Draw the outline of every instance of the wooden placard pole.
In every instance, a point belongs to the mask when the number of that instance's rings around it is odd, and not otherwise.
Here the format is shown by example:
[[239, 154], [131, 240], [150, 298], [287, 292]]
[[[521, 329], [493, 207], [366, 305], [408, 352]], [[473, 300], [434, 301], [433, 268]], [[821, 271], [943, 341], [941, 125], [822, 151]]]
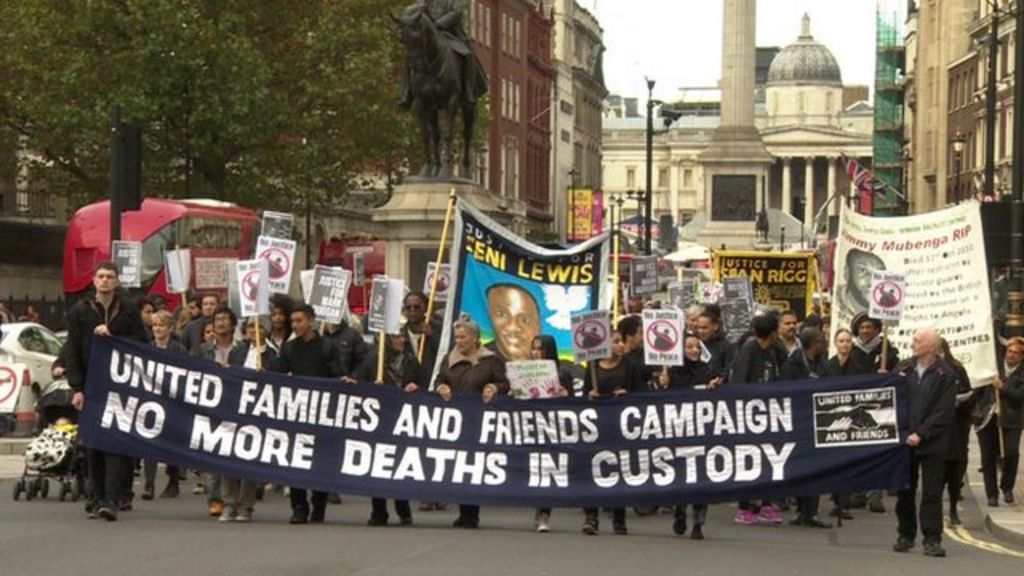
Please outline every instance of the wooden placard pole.
[[442, 233], [439, 243], [437, 257], [435, 261], [435, 272], [431, 284], [431, 289], [429, 294], [425, 316], [425, 328], [424, 332], [421, 336], [417, 352], [417, 360], [422, 364], [425, 350], [427, 337], [426, 330], [430, 325], [442, 265], [447, 237], [456, 200], [455, 188], [453, 187], [450, 191]]
[[378, 333], [379, 340], [378, 351], [377, 374], [376, 382], [383, 382], [384, 380], [385, 357], [386, 349], [386, 340], [387, 336], [386, 332], [382, 332]]
[[881, 369], [884, 373], [888, 371], [888, 350], [889, 346], [888, 329], [889, 328], [888, 324], [883, 322], [882, 342], [881, 361]]
[[262, 355], [260, 350], [261, 336], [261, 323], [258, 315], [253, 318], [255, 331], [255, 340], [254, 345], [256, 352], [256, 362], [257, 370], [262, 370]]

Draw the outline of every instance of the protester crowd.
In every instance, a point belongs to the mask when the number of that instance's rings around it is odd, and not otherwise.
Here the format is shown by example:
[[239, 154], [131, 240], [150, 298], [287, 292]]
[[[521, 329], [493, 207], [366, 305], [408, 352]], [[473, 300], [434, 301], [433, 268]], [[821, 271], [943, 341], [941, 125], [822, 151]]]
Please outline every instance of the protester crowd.
[[[920, 531], [926, 556], [942, 556], [943, 492], [948, 491], [948, 522], [959, 524], [957, 508], [966, 469], [969, 430], [974, 425], [981, 445], [985, 487], [990, 506], [1013, 502], [1024, 398], [1024, 338], [1009, 339], [1000, 360], [1000, 375], [993, 386], [972, 391], [968, 374], [936, 332], [922, 329], [913, 335], [912, 357], [904, 359], [883, 342], [881, 323], [862, 314], [828, 338], [827, 314], [810, 314], [801, 321], [794, 311], [763, 311], [752, 319], [748, 334], [733, 342], [726, 337], [721, 309], [712, 303], [687, 309], [683, 367], [662, 368], [644, 365], [641, 309], [659, 304], [633, 299], [613, 332], [610, 355], [583, 372], [581, 403], [628, 394], [656, 394], [664, 390], [756, 385], [769, 382], [896, 372], [905, 376], [911, 426], [905, 443], [912, 448], [911, 482], [897, 493], [898, 553], [912, 549]], [[479, 326], [472, 317], [461, 315], [452, 328], [454, 346], [446, 354], [439, 345], [440, 322], [426, 317], [427, 297], [410, 291], [403, 300], [404, 324], [399, 334], [387, 335], [384, 347], [368, 346], [358, 322], [323, 327], [311, 307], [277, 294], [271, 300], [269, 323], [256, 326], [263, 318], [250, 318], [240, 330], [236, 314], [213, 293], [190, 296], [176, 317], [164, 309], [163, 302], [146, 299], [136, 306], [118, 292], [116, 267], [102, 263], [94, 274], [95, 297], [76, 304], [68, 314], [69, 337], [54, 370], [65, 374], [76, 393], [73, 402], [80, 410], [92, 335], [128, 337], [177, 354], [190, 354], [223, 365], [353, 381], [375, 380], [410, 394], [435, 393], [447, 401], [454, 396], [475, 396], [485, 403], [510, 392], [503, 349], [482, 346]], [[856, 507], [884, 514], [884, 485], [873, 491], [826, 495], [829, 510], [820, 513], [822, 494], [793, 494], [789, 500], [764, 499], [753, 493], [738, 505], [735, 523], [782, 525], [784, 512], [791, 511], [790, 525], [822, 529], [832, 527], [828, 516], [850, 519]], [[111, 521], [133, 506], [131, 459], [94, 450], [88, 455], [91, 496], [86, 513]], [[256, 479], [230, 478], [204, 473], [195, 482], [208, 497], [208, 513], [224, 522], [249, 522], [263, 491], [282, 488], [264, 485]], [[288, 486], [293, 524], [324, 523], [330, 494]], [[696, 539], [705, 538], [706, 502], [664, 502], [673, 512], [672, 531]], [[558, 360], [553, 337], [540, 333], [528, 343], [531, 358]], [[142, 462], [142, 500], [156, 498], [157, 462]], [[481, 520], [479, 505], [462, 502], [454, 527], [477, 528]], [[167, 483], [158, 497], [177, 497], [184, 471], [166, 465]], [[389, 523], [388, 501], [374, 497], [368, 525], [379, 526]], [[558, 374], [564, 397], [576, 394], [573, 366], [562, 362]], [[599, 533], [599, 509], [583, 510], [582, 532]], [[627, 534], [625, 508], [610, 509], [614, 534]], [[392, 506], [401, 524], [413, 523], [411, 503], [397, 500]], [[550, 531], [551, 509], [537, 509], [534, 522], [539, 533]], [[378, 380], [378, 348], [384, 351], [383, 378]], [[428, 372], [440, 355], [440, 370], [433, 382]], [[444, 503], [423, 502], [421, 510], [444, 509]]]

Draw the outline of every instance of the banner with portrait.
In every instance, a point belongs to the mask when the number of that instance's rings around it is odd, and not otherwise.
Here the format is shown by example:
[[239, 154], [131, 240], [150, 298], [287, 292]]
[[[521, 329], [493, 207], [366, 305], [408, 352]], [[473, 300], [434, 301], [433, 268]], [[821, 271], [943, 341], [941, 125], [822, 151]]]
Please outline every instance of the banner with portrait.
[[872, 275], [875, 270], [898, 271], [905, 273], [905, 289], [902, 320], [889, 329], [890, 342], [898, 349], [901, 359], [911, 356], [910, 344], [914, 331], [923, 328], [934, 328], [949, 344], [953, 355], [964, 364], [974, 387], [987, 385], [996, 374], [995, 344], [985, 251], [979, 203], [971, 201], [934, 212], [902, 217], [873, 218], [847, 210], [842, 213], [836, 251], [831, 328], [833, 333], [840, 328], [849, 328], [854, 316], [869, 309], [872, 297]]
[[714, 254], [714, 280], [719, 282], [722, 278], [739, 277], [748, 278], [751, 282], [754, 303], [761, 306], [774, 309], [780, 312], [788, 309], [794, 311], [801, 320], [813, 311], [813, 295], [817, 286], [816, 259], [814, 254], [798, 254], [747, 252], [727, 252], [721, 251]]
[[507, 229], [460, 200], [456, 210], [452, 251], [452, 288], [440, 345], [439, 365], [452, 343], [450, 326], [462, 314], [467, 314], [479, 325], [483, 344], [508, 360], [528, 360], [532, 339], [539, 334], [555, 338], [560, 358], [571, 361], [573, 357], [571, 316], [582, 311], [598, 309], [603, 301], [608, 245], [606, 233], [566, 250], [551, 250], [536, 245]]

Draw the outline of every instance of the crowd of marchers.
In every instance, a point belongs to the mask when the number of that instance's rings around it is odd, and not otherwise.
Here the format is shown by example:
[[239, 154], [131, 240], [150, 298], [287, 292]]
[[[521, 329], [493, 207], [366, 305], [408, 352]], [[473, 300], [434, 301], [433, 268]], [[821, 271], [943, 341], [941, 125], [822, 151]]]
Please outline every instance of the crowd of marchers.
[[[612, 333], [611, 354], [586, 371], [559, 360], [553, 336], [535, 333], [529, 342], [529, 357], [558, 361], [562, 396], [581, 395], [581, 400], [673, 389], [755, 385], [774, 381], [895, 372], [905, 376], [910, 424], [906, 444], [912, 449], [910, 483], [897, 492], [895, 510], [898, 520], [897, 553], [913, 549], [920, 531], [926, 556], [946, 556], [941, 544], [944, 492], [949, 523], [959, 524], [958, 508], [965, 479], [970, 429], [975, 429], [981, 449], [982, 471], [989, 506], [1012, 502], [1018, 461], [1024, 394], [1024, 339], [1014, 337], [1000, 346], [999, 375], [993, 385], [973, 390], [966, 369], [950, 353], [947, 343], [932, 329], [914, 333], [910, 358], [900, 359], [895, 348], [883, 345], [882, 324], [862, 313], [828, 339], [827, 315], [766, 311], [753, 316], [748, 332], [734, 341], [726, 337], [721, 309], [715, 305], [696, 305], [686, 310], [685, 361], [682, 367], [663, 368], [645, 365], [640, 311], [658, 303], [631, 299]], [[440, 351], [441, 321], [427, 317], [427, 297], [410, 291], [403, 300], [403, 326], [380, 347], [368, 344], [358, 320], [329, 326], [318, 321], [312, 308], [280, 294], [271, 297], [269, 321], [249, 317], [241, 327], [235, 312], [212, 293], [191, 295], [175, 315], [158, 299], [131, 300], [119, 289], [117, 267], [107, 262], [98, 266], [93, 279], [95, 294], [68, 310], [68, 339], [54, 367], [54, 375], [66, 377], [74, 393], [71, 407], [80, 411], [93, 335], [131, 338], [176, 353], [200, 357], [219, 364], [352, 381], [372, 381], [413, 394], [434, 393], [447, 400], [454, 396], [479, 396], [484, 403], [510, 391], [505, 369], [507, 350], [500, 345], [482, 346], [478, 323], [464, 314], [453, 323], [451, 351]], [[303, 488], [265, 485], [257, 479], [228, 477], [165, 466], [166, 484], [157, 492], [158, 461], [141, 461], [93, 449], [88, 455], [88, 517], [112, 520], [135, 506], [134, 469], [141, 467], [141, 500], [177, 497], [181, 482], [192, 478], [193, 491], [207, 495], [208, 513], [223, 522], [251, 522], [256, 504], [268, 490], [288, 492], [292, 524], [324, 523], [328, 502], [340, 496]], [[752, 498], [738, 503], [735, 523], [781, 525], [785, 511], [792, 510], [790, 525], [826, 529], [832, 525], [827, 516], [851, 519], [856, 508], [885, 514], [885, 487], [860, 493], [796, 494], [784, 501]], [[674, 533], [703, 539], [708, 506], [698, 502], [671, 502]], [[459, 503], [454, 527], [475, 529], [480, 523], [480, 507], [471, 503]], [[389, 523], [387, 501], [375, 497], [367, 524], [378, 527]], [[584, 509], [581, 531], [591, 535], [599, 533], [599, 509]], [[614, 533], [627, 534], [626, 508], [610, 509]], [[401, 524], [413, 523], [411, 503], [397, 500], [393, 507]], [[551, 509], [537, 509], [534, 520], [537, 532], [549, 532]], [[447, 503], [421, 502], [420, 511], [445, 510]], [[377, 349], [385, 350], [383, 377], [378, 379]], [[440, 367], [434, 379], [427, 371], [440, 358]], [[638, 514], [654, 513], [658, 509], [636, 508]], [[829, 504], [827, 512], [820, 513], [823, 496]], [[582, 374], [581, 391], [573, 382]]]

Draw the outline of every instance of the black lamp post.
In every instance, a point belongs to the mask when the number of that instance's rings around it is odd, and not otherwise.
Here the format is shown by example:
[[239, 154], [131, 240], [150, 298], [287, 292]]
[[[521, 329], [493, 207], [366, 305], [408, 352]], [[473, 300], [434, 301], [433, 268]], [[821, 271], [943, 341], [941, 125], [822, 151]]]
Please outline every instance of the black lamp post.
[[645, 231], [644, 240], [644, 251], [647, 256], [652, 254], [651, 232], [652, 206], [652, 172], [653, 136], [654, 132], [653, 121], [653, 111], [655, 104], [653, 97], [653, 89], [655, 85], [655, 80], [651, 79], [647, 79], [648, 94], [647, 109], [646, 136], [646, 178], [645, 195], [643, 215]]
[[1020, 113], [1021, 104], [1024, 100], [1024, 36], [1024, 10], [1018, 1], [1016, 13], [1016, 39], [1014, 60], [1017, 64], [1014, 71], [1014, 101], [1018, 110], [1014, 113], [1012, 182], [1011, 203], [1009, 290], [1007, 301], [1006, 336], [1018, 335], [1024, 331], [1024, 293], [1021, 286], [1021, 275], [1024, 264], [1024, 216], [1021, 212], [1021, 204], [1024, 199], [1024, 145], [1024, 113]]
[[644, 218], [644, 211], [647, 205], [645, 201], [648, 195], [641, 190], [627, 190], [626, 195], [629, 200], [634, 200], [637, 202], [638, 228], [638, 243], [637, 241], [638, 250], [646, 246], [646, 243], [649, 237], [648, 231], [651, 229], [650, 222]]
[[967, 138], [962, 132], [958, 130], [951, 140], [955, 158], [955, 181], [954, 202], [959, 205], [961, 198], [961, 174], [963, 171], [963, 155], [965, 143]]

